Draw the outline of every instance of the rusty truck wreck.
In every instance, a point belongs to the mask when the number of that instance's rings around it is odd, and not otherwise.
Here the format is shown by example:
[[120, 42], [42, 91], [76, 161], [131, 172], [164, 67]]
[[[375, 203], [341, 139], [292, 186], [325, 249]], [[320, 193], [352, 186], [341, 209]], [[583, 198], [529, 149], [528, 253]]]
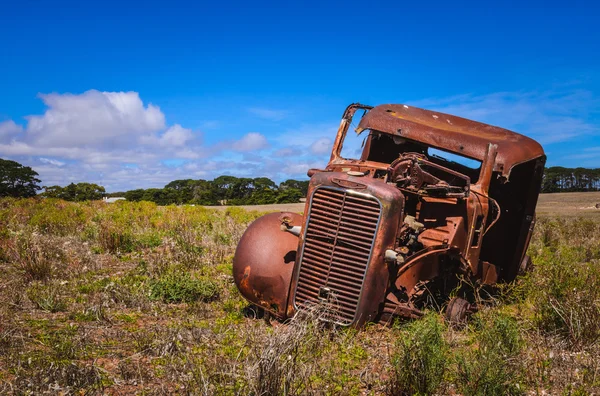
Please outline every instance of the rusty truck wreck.
[[[323, 301], [335, 305], [337, 314], [333, 320], [341, 325], [360, 326], [369, 321], [387, 323], [395, 317], [418, 318], [433, 295], [447, 299], [450, 289], [456, 287], [458, 278], [474, 285], [492, 285], [500, 281], [512, 281], [528, 263], [526, 252], [535, 222], [535, 209], [541, 184], [545, 158], [543, 149], [536, 141], [508, 130], [454, 116], [404, 105], [395, 104], [372, 107], [353, 103], [345, 110], [333, 147], [331, 158], [326, 168], [309, 170], [310, 181], [304, 214], [286, 213], [267, 214], [252, 223], [241, 238], [234, 258], [233, 273], [237, 287], [246, 299], [281, 320], [292, 317], [303, 306]], [[355, 159], [343, 158], [341, 154], [351, 123], [359, 111], [363, 112], [355, 131], [366, 138]], [[455, 298], [446, 306], [449, 319], [460, 320], [471, 307], [463, 298]], [[469, 167], [439, 153], [471, 161]]]

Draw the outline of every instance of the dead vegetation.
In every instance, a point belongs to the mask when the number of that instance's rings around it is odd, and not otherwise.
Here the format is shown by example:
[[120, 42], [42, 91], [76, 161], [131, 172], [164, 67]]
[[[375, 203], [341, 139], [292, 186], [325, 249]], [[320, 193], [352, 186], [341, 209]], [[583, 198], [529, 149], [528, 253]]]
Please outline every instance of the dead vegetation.
[[600, 220], [544, 217], [539, 221], [530, 250], [534, 265], [532, 272], [487, 298], [487, 304], [461, 330], [448, 327], [434, 309], [422, 320], [396, 324], [388, 329], [374, 324], [360, 331], [328, 325], [322, 318], [334, 314], [325, 306], [310, 307], [285, 325], [253, 318], [231, 280], [231, 259], [236, 245], [247, 224], [260, 214], [233, 208], [222, 212], [195, 207], [159, 207], [145, 203], [68, 203], [49, 199], [39, 200], [0, 200], [0, 393], [27, 394], [246, 394], [256, 395], [339, 394], [452, 394], [475, 395], [536, 394], [590, 394], [600, 392]]

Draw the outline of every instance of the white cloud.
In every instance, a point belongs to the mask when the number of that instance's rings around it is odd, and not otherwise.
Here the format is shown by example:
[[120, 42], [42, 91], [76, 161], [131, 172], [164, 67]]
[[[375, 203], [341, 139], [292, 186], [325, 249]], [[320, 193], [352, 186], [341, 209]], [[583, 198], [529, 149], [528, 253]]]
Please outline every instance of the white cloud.
[[567, 141], [582, 135], [596, 134], [600, 130], [599, 126], [589, 122], [589, 114], [599, 107], [600, 101], [589, 92], [584, 90], [567, 90], [561, 88], [556, 90], [525, 92], [503, 92], [481, 95], [461, 95], [444, 98], [439, 98], [420, 100], [410, 103], [416, 106], [423, 107], [503, 127], [533, 137], [544, 144], [548, 144]]
[[17, 125], [13, 120], [7, 120], [9, 121], [0, 122], [0, 139], [4, 138], [11, 137], [14, 135], [21, 133], [23, 131], [23, 127], [21, 125]]
[[326, 154], [327, 153], [331, 152], [332, 146], [332, 140], [328, 138], [321, 138], [317, 140], [316, 140], [310, 147], [311, 152], [316, 155]]
[[60, 161], [52, 159], [44, 158], [39, 158], [40, 162], [56, 166], [61, 167], [65, 165], [65, 162]]
[[275, 138], [276, 141], [283, 145], [291, 146], [310, 147], [317, 139], [326, 138], [332, 139], [336, 136], [338, 128], [338, 124], [334, 123], [318, 123], [314, 124], [308, 124], [300, 125], [298, 128], [286, 131]]
[[28, 124], [26, 129], [28, 141], [41, 145], [57, 145], [61, 147], [79, 147], [89, 145], [107, 144], [112, 146], [129, 144], [132, 137], [160, 130], [165, 127], [165, 117], [158, 107], [151, 105], [144, 106], [137, 92], [100, 92], [92, 89], [81, 94], [45, 94], [40, 96], [48, 108], [43, 115], [27, 116]]
[[168, 148], [181, 147], [194, 138], [194, 136], [191, 129], [183, 128], [180, 124], [175, 124], [169, 128], [161, 135], [151, 135], [141, 136], [139, 140], [140, 143], [145, 144]]
[[297, 148], [295, 149], [291, 147], [284, 147], [277, 150], [273, 153], [273, 156], [278, 157], [286, 157], [299, 154], [301, 150]]
[[91, 90], [80, 94], [59, 94], [39, 95], [47, 107], [43, 114], [26, 117], [28, 124], [23, 128], [12, 121], [0, 122], [0, 156], [13, 158], [23, 163], [35, 161], [34, 167], [45, 185], [56, 184], [63, 185], [71, 182], [90, 181], [104, 185], [109, 189], [124, 189], [164, 185], [175, 177], [190, 176], [181, 169], [174, 169], [163, 166], [161, 161], [177, 159], [184, 161], [206, 157], [208, 149], [201, 144], [201, 135], [178, 124], [167, 127], [164, 115], [156, 105], [144, 104], [137, 92], [102, 92]]
[[265, 136], [259, 133], [251, 132], [242, 137], [240, 140], [233, 142], [231, 148], [235, 151], [245, 152], [248, 151], [253, 151], [263, 149], [269, 146], [268, 142]]
[[317, 162], [305, 163], [296, 163], [290, 162], [283, 167], [282, 172], [286, 174], [290, 175], [294, 177], [305, 177], [308, 170], [312, 168], [323, 169], [326, 164]]
[[269, 120], [274, 121], [279, 121], [283, 119], [288, 115], [288, 111], [283, 110], [279, 110], [266, 108], [253, 107], [247, 109], [248, 112], [258, 117]]

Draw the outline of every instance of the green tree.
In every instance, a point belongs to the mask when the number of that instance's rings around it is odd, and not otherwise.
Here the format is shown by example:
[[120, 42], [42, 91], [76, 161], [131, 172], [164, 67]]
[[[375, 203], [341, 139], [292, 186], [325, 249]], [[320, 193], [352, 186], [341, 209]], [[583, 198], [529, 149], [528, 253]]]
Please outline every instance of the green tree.
[[278, 203], [296, 203], [300, 202], [300, 199], [304, 197], [304, 196], [300, 190], [295, 188], [288, 188], [283, 190], [279, 191], [276, 201]]
[[250, 187], [250, 195], [245, 197], [243, 204], [265, 204], [276, 203], [278, 195], [277, 185], [271, 180], [265, 177], [259, 177], [251, 180]]
[[557, 192], [586, 191], [593, 191], [600, 190], [600, 169], [574, 168], [557, 167], [550, 167], [545, 169], [542, 184], [542, 192], [546, 193]]
[[130, 201], [137, 202], [142, 200], [144, 195], [145, 191], [144, 189], [135, 189], [137, 190], [132, 190], [125, 192], [123, 196], [125, 197], [127, 201]]
[[178, 194], [176, 190], [172, 189], [162, 188], [164, 189], [154, 188], [146, 189], [141, 200], [153, 202], [159, 205], [166, 206], [164, 205], [176, 204], [178, 200]]
[[291, 179], [289, 179], [279, 184], [279, 189], [281, 190], [292, 189], [296, 189], [300, 191], [303, 197], [306, 197], [308, 190], [309, 181], [308, 180], [304, 181], [300, 181]]
[[216, 178], [212, 181], [216, 197], [218, 201], [227, 201], [234, 198], [238, 198], [236, 193], [233, 192], [236, 190], [238, 183], [238, 177], [224, 175]]
[[42, 182], [37, 178], [38, 174], [30, 167], [24, 166], [14, 161], [8, 160], [0, 159], [0, 197], [10, 196], [13, 197], [34, 197], [41, 188], [38, 183]]
[[177, 199], [178, 204], [188, 203], [193, 200], [194, 190], [197, 181], [192, 179], [186, 179], [184, 180], [176, 180], [171, 182], [165, 186], [165, 189], [171, 189], [176, 191]]
[[105, 196], [108, 197], [123, 197], [125, 196], [125, 192], [124, 191], [120, 191], [118, 192], [106, 193]]
[[219, 204], [218, 200], [213, 183], [209, 181], [203, 180], [196, 180], [193, 191], [193, 198], [191, 202], [192, 203], [203, 205], [217, 205]]
[[77, 202], [101, 199], [105, 194], [105, 188], [96, 184], [83, 182], [76, 184], [72, 183], [65, 187], [55, 186], [44, 187], [45, 191], [42, 195], [46, 197], [57, 198], [69, 201], [77, 201]]
[[63, 187], [56, 185], [52, 186], [45, 186], [43, 187], [44, 191], [41, 195], [48, 198], [62, 198], [63, 192], [64, 191]]
[[104, 187], [93, 183], [76, 183], [74, 188], [75, 192], [75, 201], [80, 201], [97, 200], [102, 199], [106, 192]]

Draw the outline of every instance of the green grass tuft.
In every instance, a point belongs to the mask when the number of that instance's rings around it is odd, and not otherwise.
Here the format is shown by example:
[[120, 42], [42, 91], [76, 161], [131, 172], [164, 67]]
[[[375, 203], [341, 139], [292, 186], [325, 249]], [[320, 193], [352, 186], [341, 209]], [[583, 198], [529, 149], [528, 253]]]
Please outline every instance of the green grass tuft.
[[161, 300], [166, 303], [178, 303], [185, 302], [189, 303], [197, 301], [210, 301], [215, 299], [219, 296], [217, 284], [210, 279], [204, 277], [198, 278], [194, 278], [187, 273], [179, 271], [169, 271], [159, 278], [154, 280], [150, 284], [150, 298], [154, 300]]
[[444, 338], [445, 326], [437, 313], [429, 313], [424, 318], [409, 323], [401, 329], [391, 357], [392, 369], [392, 375], [388, 383], [388, 393], [394, 395], [427, 395], [436, 393], [440, 388], [449, 363], [448, 344]]

